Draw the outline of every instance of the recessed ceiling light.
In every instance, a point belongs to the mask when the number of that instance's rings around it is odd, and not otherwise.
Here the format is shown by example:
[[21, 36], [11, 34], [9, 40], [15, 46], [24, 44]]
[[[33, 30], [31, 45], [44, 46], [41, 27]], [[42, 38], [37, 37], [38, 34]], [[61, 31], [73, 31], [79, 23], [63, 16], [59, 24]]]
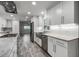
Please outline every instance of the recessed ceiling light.
[[43, 15], [44, 13], [42, 10], [41, 14]]
[[27, 14], [31, 14], [31, 12], [27, 12]]
[[12, 17], [14, 15], [9, 15]]
[[36, 2], [32, 2], [32, 5], [36, 5]]

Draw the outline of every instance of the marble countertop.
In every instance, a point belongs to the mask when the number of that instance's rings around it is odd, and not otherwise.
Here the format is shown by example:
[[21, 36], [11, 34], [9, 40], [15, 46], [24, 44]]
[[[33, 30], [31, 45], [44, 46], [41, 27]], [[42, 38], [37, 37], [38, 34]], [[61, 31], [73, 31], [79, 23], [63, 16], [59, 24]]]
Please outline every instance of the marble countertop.
[[2, 36], [8, 34], [16, 34], [18, 33], [9, 32], [11, 33], [1, 32], [0, 31], [0, 36]]
[[3, 32], [0, 32], [0, 36], [2, 36], [8, 33]]
[[52, 26], [52, 30], [46, 31], [47, 32], [42, 35], [45, 35], [53, 37], [67, 41], [72, 41], [70, 40], [78, 39], [79, 37], [79, 29], [78, 31], [79, 27], [79, 26], [78, 26], [74, 24], [69, 24], [65, 25], [62, 25], [58, 26], [60, 25]]
[[45, 35], [53, 37], [67, 41], [73, 40], [79, 38], [79, 36], [78, 31], [70, 31], [58, 30], [54, 30], [47, 32], [42, 35]]
[[14, 37], [10, 37], [4, 38], [0, 38], [0, 56], [4, 56], [10, 54], [11, 50], [12, 49], [14, 45], [17, 40], [16, 37], [18, 36]]

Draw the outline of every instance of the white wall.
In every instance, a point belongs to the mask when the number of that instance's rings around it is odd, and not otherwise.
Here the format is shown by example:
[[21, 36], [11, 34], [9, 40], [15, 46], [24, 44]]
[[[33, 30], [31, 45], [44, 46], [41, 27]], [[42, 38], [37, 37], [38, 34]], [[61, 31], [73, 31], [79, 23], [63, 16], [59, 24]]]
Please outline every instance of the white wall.
[[37, 30], [38, 25], [39, 23], [37, 22], [39, 22], [37, 17], [33, 17], [31, 20], [33, 23], [34, 21], [34, 32], [38, 31]]
[[[15, 33], [19, 33], [19, 21], [17, 20], [13, 20], [12, 23], [12, 32]], [[7, 20], [1, 17], [0, 18], [0, 32], [2, 32], [1, 29], [3, 27], [8, 27], [7, 24]], [[10, 25], [10, 24], [9, 23], [9, 25]]]
[[12, 32], [15, 33], [19, 33], [19, 21], [17, 20], [13, 20], [12, 23]]
[[[10, 21], [7, 25], [7, 19], [12, 21], [12, 32], [15, 33], [19, 33], [19, 24], [18, 17], [14, 14], [5, 12], [5, 10], [3, 6], [1, 4], [0, 7], [0, 33], [1, 31], [2, 25], [4, 27], [11, 27], [10, 24], [11, 26], [11, 22]], [[11, 15], [14, 15], [12, 18]], [[15, 20], [14, 21], [14, 19], [15, 19]]]
[[39, 16], [39, 26], [44, 26], [44, 20], [42, 16]]
[[1, 33], [1, 28], [6, 26], [6, 20], [4, 18], [0, 17], [0, 31]]
[[44, 31], [43, 26], [44, 28], [44, 22], [42, 17], [41, 16], [39, 17], [35, 17], [37, 16], [34, 17], [30, 20], [34, 22], [34, 32], [43, 31]]

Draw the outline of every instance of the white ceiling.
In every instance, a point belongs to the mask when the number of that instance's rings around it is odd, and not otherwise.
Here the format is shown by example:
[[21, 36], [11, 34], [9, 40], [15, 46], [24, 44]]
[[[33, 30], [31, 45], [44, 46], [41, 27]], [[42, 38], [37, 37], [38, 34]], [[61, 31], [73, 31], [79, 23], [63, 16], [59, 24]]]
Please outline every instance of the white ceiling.
[[37, 3], [37, 5], [33, 6], [32, 3], [32, 1], [15, 1], [15, 2], [17, 9], [19, 15], [23, 16], [28, 15], [27, 12], [30, 11], [31, 13], [31, 15], [40, 15], [41, 11], [43, 11], [52, 7], [59, 3], [59, 1], [36, 1]]
[[[17, 7], [17, 12], [18, 12], [18, 14], [6, 13], [4, 9], [3, 6], [0, 5], [0, 16], [6, 18], [6, 19], [15, 19], [16, 18], [18, 20], [19, 19], [19, 20], [25, 20], [25, 18], [28, 15], [28, 16], [33, 16], [33, 15], [40, 15], [41, 11], [45, 10], [45, 9], [49, 9], [59, 3], [59, 1], [36, 1], [37, 2], [37, 5], [35, 6], [33, 6], [31, 1], [15, 1], [16, 7]], [[31, 11], [32, 14], [30, 15], [27, 14], [28, 11]], [[14, 15], [13, 17], [11, 15]], [[29, 9], [29, 10], [28, 9]]]

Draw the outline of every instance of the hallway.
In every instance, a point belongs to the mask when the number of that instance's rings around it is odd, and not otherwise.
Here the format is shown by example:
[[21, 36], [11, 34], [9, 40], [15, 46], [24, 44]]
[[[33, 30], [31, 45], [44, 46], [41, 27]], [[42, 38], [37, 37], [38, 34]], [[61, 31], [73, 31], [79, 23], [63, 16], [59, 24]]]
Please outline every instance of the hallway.
[[46, 53], [38, 46], [34, 43], [30, 42], [30, 37], [27, 33], [27, 35], [25, 35], [19, 39], [18, 40], [18, 50], [17, 48], [18, 53], [17, 51], [18, 57], [48, 57], [50, 56]]

